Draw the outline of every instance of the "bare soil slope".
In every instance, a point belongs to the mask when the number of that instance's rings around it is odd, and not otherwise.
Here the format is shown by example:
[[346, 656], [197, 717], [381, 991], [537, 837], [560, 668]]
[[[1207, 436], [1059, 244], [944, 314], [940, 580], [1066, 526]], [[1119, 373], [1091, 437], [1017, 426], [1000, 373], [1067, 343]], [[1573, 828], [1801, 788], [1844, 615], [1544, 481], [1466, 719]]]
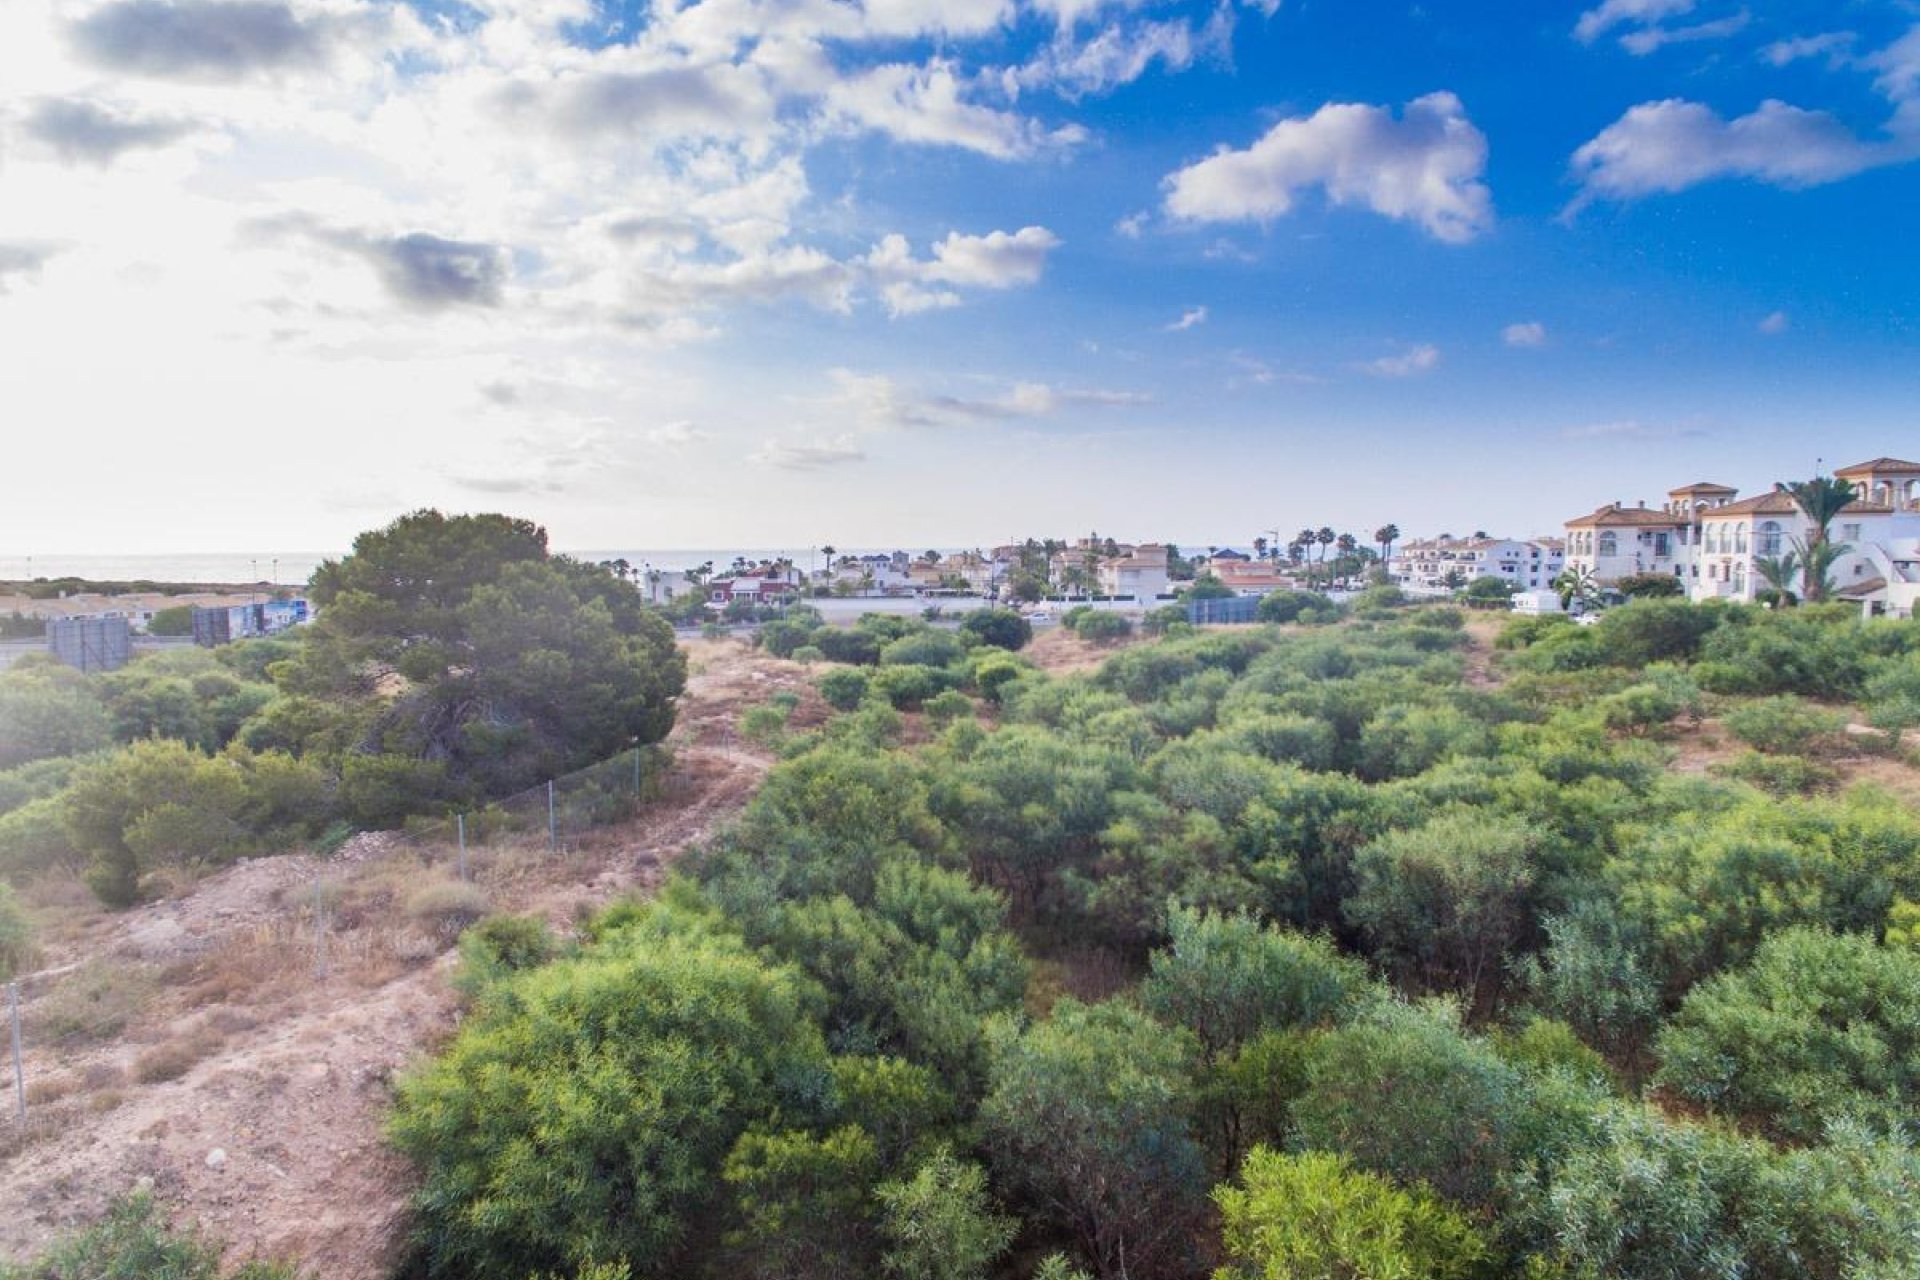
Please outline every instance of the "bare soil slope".
[[[229, 1244], [229, 1258], [282, 1257], [327, 1280], [370, 1280], [385, 1274], [405, 1233], [409, 1170], [383, 1144], [380, 1129], [394, 1075], [446, 1036], [458, 1018], [451, 990], [453, 922], [418, 909], [419, 887], [452, 879], [450, 852], [376, 834], [359, 837], [330, 860], [294, 855], [245, 862], [199, 882], [175, 898], [116, 915], [88, 908], [67, 885], [42, 892], [51, 919], [40, 975], [23, 984], [29, 1123], [0, 1123], [0, 1257], [23, 1261], [60, 1229], [93, 1218], [113, 1196], [147, 1185], [186, 1223], [197, 1223]], [[804, 670], [726, 641], [689, 644], [692, 671], [673, 740], [678, 764], [664, 797], [631, 822], [594, 833], [580, 851], [553, 857], [540, 846], [475, 850], [472, 879], [494, 909], [540, 913], [565, 930], [588, 908], [655, 885], [665, 864], [739, 812], [772, 762], [733, 736], [738, 713], [784, 688], [801, 693], [800, 726], [824, 715]], [[315, 881], [327, 922], [316, 944]]]

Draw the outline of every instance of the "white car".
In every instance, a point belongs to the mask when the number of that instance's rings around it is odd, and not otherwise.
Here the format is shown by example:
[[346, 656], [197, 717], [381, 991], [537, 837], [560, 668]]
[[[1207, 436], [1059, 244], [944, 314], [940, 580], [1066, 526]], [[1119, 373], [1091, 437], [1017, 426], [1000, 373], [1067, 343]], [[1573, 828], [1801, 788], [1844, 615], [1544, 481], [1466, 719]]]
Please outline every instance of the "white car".
[[1027, 621], [1031, 623], [1049, 623], [1053, 621], [1053, 615], [1050, 611], [1042, 609], [1032, 611], [1025, 615]]

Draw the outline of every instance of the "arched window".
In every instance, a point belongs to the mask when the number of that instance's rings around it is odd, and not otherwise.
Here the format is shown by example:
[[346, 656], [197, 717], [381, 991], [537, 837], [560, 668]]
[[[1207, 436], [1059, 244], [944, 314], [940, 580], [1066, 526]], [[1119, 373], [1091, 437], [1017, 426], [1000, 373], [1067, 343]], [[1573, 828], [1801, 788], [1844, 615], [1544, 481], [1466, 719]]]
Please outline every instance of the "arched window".
[[1735, 528], [1734, 532], [1735, 544], [1733, 549], [1736, 554], [1745, 554], [1747, 550], [1747, 530], [1743, 524]]
[[1613, 532], [1609, 531], [1599, 535], [1598, 542], [1598, 555], [1603, 558], [1617, 556], [1617, 538]]
[[1768, 520], [1758, 527], [1755, 550], [1757, 554], [1767, 557], [1778, 557], [1781, 552], [1781, 527], [1778, 522]]

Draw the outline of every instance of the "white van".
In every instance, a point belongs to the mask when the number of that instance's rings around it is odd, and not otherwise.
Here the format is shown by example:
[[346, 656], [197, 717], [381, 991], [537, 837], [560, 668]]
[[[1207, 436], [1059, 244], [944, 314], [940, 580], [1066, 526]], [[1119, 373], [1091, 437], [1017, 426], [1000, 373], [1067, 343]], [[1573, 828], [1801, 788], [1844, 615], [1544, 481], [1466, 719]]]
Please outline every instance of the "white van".
[[1512, 611], [1519, 614], [1534, 616], [1557, 614], [1563, 612], [1558, 594], [1549, 590], [1520, 591], [1514, 595], [1511, 602]]

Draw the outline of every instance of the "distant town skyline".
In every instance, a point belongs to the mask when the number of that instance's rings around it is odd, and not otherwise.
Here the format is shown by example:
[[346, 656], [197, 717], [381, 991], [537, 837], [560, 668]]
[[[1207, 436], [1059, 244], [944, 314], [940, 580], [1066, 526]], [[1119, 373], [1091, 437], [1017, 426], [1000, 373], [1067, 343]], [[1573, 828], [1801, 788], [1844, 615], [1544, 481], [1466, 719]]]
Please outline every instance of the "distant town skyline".
[[1757, 489], [1883, 453], [1912, 456], [1920, 385], [1920, 258], [1910, 248], [1920, 177], [1920, 15], [1903, 2], [1612, 0], [1524, 7], [1304, 0], [1158, 4], [1145, 0], [705, 0], [11, 0], [0, 11], [0, 555], [335, 547], [416, 507], [506, 511], [541, 521], [557, 547], [754, 545], [969, 546], [1027, 528], [1239, 544], [1287, 522], [1537, 536], [1606, 501], [1657, 501], [1679, 477]]

